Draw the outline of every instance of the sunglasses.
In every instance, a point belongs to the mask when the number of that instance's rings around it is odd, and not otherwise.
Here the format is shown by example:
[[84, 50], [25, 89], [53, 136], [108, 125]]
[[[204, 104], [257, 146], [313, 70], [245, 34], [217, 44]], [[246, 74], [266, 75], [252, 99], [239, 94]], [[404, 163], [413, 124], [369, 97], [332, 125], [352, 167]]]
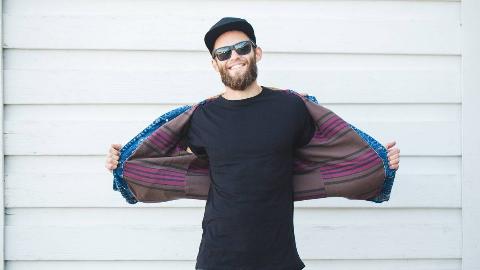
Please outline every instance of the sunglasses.
[[231, 56], [232, 50], [235, 50], [237, 54], [242, 55], [244, 55], [249, 54], [252, 48], [256, 48], [256, 44], [253, 41], [249, 40], [245, 40], [247, 41], [242, 41], [233, 45], [221, 47], [216, 49], [212, 52], [212, 57], [215, 58], [216, 56], [219, 61], [224, 61], [230, 58]]

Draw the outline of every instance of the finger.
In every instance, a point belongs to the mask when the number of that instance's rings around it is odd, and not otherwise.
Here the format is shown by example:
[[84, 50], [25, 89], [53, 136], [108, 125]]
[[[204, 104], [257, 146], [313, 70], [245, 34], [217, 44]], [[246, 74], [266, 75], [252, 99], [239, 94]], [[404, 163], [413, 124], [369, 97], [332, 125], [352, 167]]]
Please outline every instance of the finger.
[[117, 168], [117, 165], [113, 163], [111, 163], [108, 165], [108, 169], [112, 169], [112, 170]]
[[120, 152], [116, 150], [112, 149], [110, 152], [110, 156], [112, 157], [121, 155], [120, 154]]
[[108, 163], [111, 164], [117, 164], [118, 162], [116, 158], [114, 157], [109, 157], [108, 159]]
[[399, 154], [393, 154], [389, 156], [388, 159], [391, 160], [395, 159], [399, 159]]
[[388, 149], [391, 148], [396, 145], [396, 141], [390, 141], [392, 142], [388, 142], [386, 146]]
[[389, 165], [392, 165], [399, 164], [399, 160], [393, 160], [389, 162]]
[[119, 155], [120, 152], [114, 148], [110, 148], [109, 151], [110, 154], [113, 155]]
[[108, 160], [108, 164], [110, 164], [115, 165], [119, 163], [119, 161], [118, 161], [113, 157], [109, 157]]
[[111, 147], [118, 150], [123, 146], [120, 144], [112, 144]]
[[384, 146], [388, 149], [392, 147], [396, 144], [396, 141], [392, 141], [390, 142], [389, 142]]
[[115, 169], [113, 165], [111, 164], [106, 164], [105, 166], [107, 170], [109, 170], [110, 172], [114, 171], [112, 170]]
[[388, 150], [387, 156], [390, 156], [395, 154], [399, 154], [399, 149], [397, 148], [392, 148]]

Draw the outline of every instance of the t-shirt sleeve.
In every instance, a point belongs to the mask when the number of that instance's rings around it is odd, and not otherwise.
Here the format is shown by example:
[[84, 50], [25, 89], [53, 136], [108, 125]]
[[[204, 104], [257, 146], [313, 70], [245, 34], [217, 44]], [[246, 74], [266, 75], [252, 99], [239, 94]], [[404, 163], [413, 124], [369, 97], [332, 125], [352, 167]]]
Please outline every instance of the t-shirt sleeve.
[[312, 117], [305, 105], [306, 104], [302, 104], [302, 111], [300, 119], [300, 128], [295, 146], [297, 148], [303, 147], [305, 145], [309, 143], [313, 136], [315, 132], [316, 128], [316, 126]]

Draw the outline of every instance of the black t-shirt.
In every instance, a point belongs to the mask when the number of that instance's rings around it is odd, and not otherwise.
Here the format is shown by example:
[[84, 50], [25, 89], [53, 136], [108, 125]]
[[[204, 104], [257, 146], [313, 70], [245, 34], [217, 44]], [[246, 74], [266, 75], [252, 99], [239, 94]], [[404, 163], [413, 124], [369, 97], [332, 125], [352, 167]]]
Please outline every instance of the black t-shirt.
[[209, 160], [211, 183], [202, 223], [203, 233], [196, 264], [196, 268], [211, 270], [297, 270], [305, 267], [297, 252], [294, 233], [293, 218], [293, 187], [292, 182], [294, 149], [308, 143], [312, 137], [315, 127], [312, 119], [300, 97], [287, 91], [273, 90], [262, 86], [262, 92], [252, 97], [239, 100], [228, 100], [221, 96], [198, 106], [192, 115], [188, 131], [188, 145], [196, 155]]

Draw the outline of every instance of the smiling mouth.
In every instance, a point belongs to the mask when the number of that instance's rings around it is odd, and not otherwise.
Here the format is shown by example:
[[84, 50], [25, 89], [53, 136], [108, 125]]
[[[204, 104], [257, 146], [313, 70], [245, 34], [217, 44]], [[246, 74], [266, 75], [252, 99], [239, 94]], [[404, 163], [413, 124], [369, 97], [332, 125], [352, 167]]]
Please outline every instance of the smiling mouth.
[[233, 66], [228, 68], [230, 70], [234, 70], [242, 68], [247, 65], [244, 63], [239, 63], [241, 64], [237, 64]]

